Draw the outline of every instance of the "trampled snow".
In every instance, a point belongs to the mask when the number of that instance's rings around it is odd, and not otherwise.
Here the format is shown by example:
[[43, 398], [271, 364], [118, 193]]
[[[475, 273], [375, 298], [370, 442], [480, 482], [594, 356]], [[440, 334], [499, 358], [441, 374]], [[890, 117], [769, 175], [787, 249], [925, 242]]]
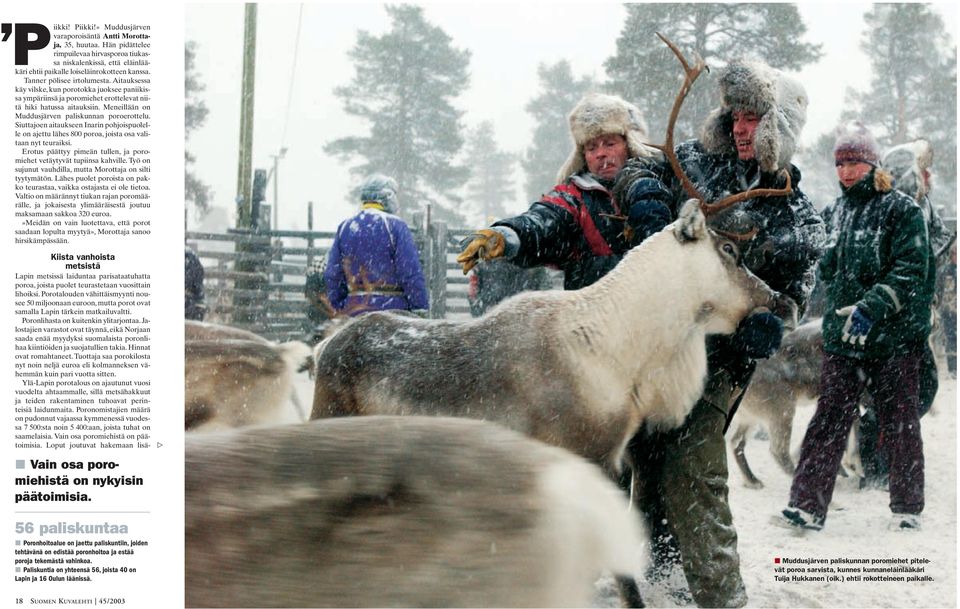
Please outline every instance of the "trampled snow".
[[[885, 490], [860, 490], [856, 478], [839, 478], [824, 530], [799, 534], [772, 524], [772, 520], [787, 504], [790, 479], [773, 460], [767, 441], [750, 437], [746, 450], [751, 469], [765, 483], [762, 489], [749, 489], [728, 452], [730, 501], [739, 538], [741, 569], [749, 598], [748, 607], [956, 607], [957, 494], [956, 489], [957, 472], [956, 380], [941, 374], [939, 394], [931, 411], [921, 420], [925, 461], [926, 499], [922, 530], [915, 532], [888, 531], [889, 495]], [[879, 560], [893, 558], [926, 559], [923, 573], [880, 572], [862, 574], [905, 577], [920, 575], [934, 578], [930, 582], [882, 581], [777, 582], [775, 575], [790, 578], [794, 575], [818, 576], [825, 574], [809, 572], [811, 567], [855, 566], [849, 563], [829, 565], [829, 560], [856, 559]], [[800, 402], [794, 422], [791, 454], [796, 462], [805, 429], [814, 411], [814, 402]], [[666, 588], [639, 582], [647, 606], [672, 607], [684, 606], [667, 593]], [[620, 605], [611, 579], [599, 582], [596, 607], [614, 607]], [[297, 378], [297, 392], [308, 412], [312, 396], [312, 386], [304, 373]], [[776, 567], [803, 568], [808, 572], [775, 572]], [[828, 560], [827, 565], [789, 562], [811, 559]], [[872, 568], [893, 566], [883, 562], [864, 566]], [[291, 407], [289, 422], [297, 420]]]

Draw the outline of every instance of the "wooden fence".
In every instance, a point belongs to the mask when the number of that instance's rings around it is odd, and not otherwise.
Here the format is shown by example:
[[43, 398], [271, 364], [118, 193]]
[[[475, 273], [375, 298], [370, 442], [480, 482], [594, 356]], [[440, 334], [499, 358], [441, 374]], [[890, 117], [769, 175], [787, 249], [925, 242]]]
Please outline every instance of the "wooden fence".
[[[317, 261], [325, 259], [334, 237], [334, 232], [278, 230], [254, 232], [232, 229], [224, 233], [186, 232], [187, 245], [196, 251], [204, 266], [206, 299], [208, 311], [206, 320], [248, 329], [271, 339], [284, 340], [301, 337], [311, 329], [306, 313], [304, 286], [307, 269]], [[439, 222], [427, 222], [422, 214], [415, 214], [411, 228], [421, 259], [430, 297], [430, 318], [464, 319], [470, 316], [467, 298], [468, 281], [455, 261], [460, 241], [472, 233], [472, 229], [452, 229]], [[949, 230], [956, 231], [956, 218], [945, 218]], [[554, 283], [561, 286], [559, 277], [554, 277]]]
[[[311, 329], [306, 314], [307, 305], [304, 295], [304, 286], [307, 269], [326, 257], [334, 237], [334, 232], [278, 230], [256, 231], [230, 229], [224, 233], [186, 231], [186, 242], [198, 255], [205, 269], [204, 283], [208, 310], [206, 320], [241, 327], [275, 340], [286, 340], [301, 337]], [[455, 261], [460, 239], [471, 233], [470, 229], [449, 229], [441, 222], [425, 223], [422, 215], [415, 215], [411, 228], [420, 256], [430, 297], [430, 318], [465, 318], [469, 316], [469, 305], [467, 299], [468, 281]]]

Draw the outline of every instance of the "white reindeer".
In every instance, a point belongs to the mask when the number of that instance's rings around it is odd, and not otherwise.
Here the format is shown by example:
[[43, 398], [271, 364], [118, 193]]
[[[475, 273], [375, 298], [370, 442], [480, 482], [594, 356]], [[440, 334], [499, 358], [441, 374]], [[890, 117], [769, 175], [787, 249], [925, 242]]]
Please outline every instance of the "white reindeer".
[[298, 341], [277, 344], [248, 331], [221, 325], [191, 321], [185, 321], [185, 428], [192, 431], [234, 427], [275, 422], [280, 420], [282, 409], [289, 397], [302, 414], [302, 409], [291, 386], [296, 372], [307, 369], [312, 362], [310, 347]]
[[593, 285], [577, 291], [529, 292], [508, 299], [480, 318], [464, 322], [426, 320], [378, 312], [357, 318], [318, 345], [315, 352], [316, 382], [311, 418], [379, 414], [448, 415], [491, 420], [599, 463], [611, 474], [617, 473], [625, 444], [645, 420], [664, 428], [679, 427], [702, 392], [706, 369], [705, 335], [712, 333], [732, 333], [741, 319], [760, 306], [796, 314], [793, 301], [774, 292], [739, 263], [737, 244], [708, 230], [699, 204], [689, 201], [673, 224], [629, 252], [613, 271]]
[[185, 548], [186, 607], [585, 607], [595, 600], [594, 582], [603, 570], [632, 571], [639, 568], [641, 538], [638, 521], [627, 512], [623, 496], [594, 466], [574, 456], [495, 425], [471, 420], [433, 417], [367, 417], [188, 436], [186, 441]]

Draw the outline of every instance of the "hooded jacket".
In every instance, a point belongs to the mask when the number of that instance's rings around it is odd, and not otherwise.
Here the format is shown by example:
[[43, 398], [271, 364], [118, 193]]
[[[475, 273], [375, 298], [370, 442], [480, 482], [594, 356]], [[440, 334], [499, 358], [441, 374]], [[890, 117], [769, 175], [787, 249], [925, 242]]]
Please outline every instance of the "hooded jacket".
[[[891, 187], [889, 174], [879, 169], [874, 169], [860, 181], [844, 191], [834, 204], [830, 242], [819, 265], [820, 275], [826, 286], [827, 307], [823, 322], [824, 349], [828, 352], [864, 360], [887, 358], [899, 352], [921, 347], [931, 330], [930, 312], [935, 282], [935, 260], [929, 244], [926, 222], [922, 211], [914, 200]], [[854, 304], [874, 322], [863, 346], [840, 342], [845, 318], [837, 315], [836, 310]]]

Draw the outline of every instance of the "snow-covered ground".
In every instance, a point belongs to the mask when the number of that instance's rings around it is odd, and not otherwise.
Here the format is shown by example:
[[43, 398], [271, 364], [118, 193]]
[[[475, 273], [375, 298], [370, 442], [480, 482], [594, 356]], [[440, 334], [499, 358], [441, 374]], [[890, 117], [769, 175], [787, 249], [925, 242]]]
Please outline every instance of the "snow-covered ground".
[[[926, 492], [923, 530], [911, 533], [890, 531], [886, 528], [890, 517], [888, 492], [880, 490], [859, 490], [858, 478], [839, 478], [825, 527], [819, 532], [795, 533], [772, 524], [772, 518], [786, 506], [791, 480], [772, 459], [768, 442], [750, 437], [746, 451], [752, 470], [764, 482], [764, 489], [749, 489], [728, 451], [730, 500], [738, 535], [741, 569], [749, 597], [748, 607], [956, 607], [957, 568], [956, 563], [957, 538], [956, 379], [941, 376], [939, 393], [933, 409], [921, 421], [924, 444]], [[887, 558], [928, 559], [923, 575], [933, 577], [933, 582], [783, 582], [775, 580], [775, 575], [794, 575], [776, 572], [774, 567], [822, 566], [775, 563], [775, 559], [882, 559]], [[815, 410], [815, 401], [801, 404], [794, 421], [791, 452], [796, 462], [805, 429]], [[681, 607], [662, 588], [640, 585], [648, 606]], [[602, 606], [617, 606], [611, 590], [602, 596]], [[910, 573], [886, 573], [907, 577]]]
[[[887, 491], [858, 489], [856, 479], [839, 479], [824, 530], [799, 534], [773, 525], [771, 520], [787, 503], [790, 479], [773, 461], [767, 441], [751, 438], [747, 445], [747, 456], [754, 473], [765, 483], [763, 489], [748, 489], [730, 455], [730, 500], [738, 533], [742, 572], [750, 599], [747, 607], [956, 607], [957, 473], [956, 380], [943, 376], [934, 409], [922, 420], [926, 469], [926, 504], [922, 531], [910, 533], [887, 531], [889, 512]], [[850, 582], [800, 583], [775, 581], [775, 567], [797, 565], [775, 564], [775, 559], [849, 559], [916, 558], [929, 560], [922, 575], [933, 577], [933, 582]], [[808, 422], [814, 411], [813, 401], [801, 406], [794, 421], [792, 447], [795, 461]], [[680, 607], [664, 590], [640, 583], [648, 606]], [[307, 413], [312, 400], [312, 387], [304, 375], [298, 375], [297, 392]], [[609, 607], [618, 605], [611, 581], [607, 580], [598, 593], [598, 606]], [[291, 406], [289, 422], [298, 420]]]
[[[730, 499], [738, 534], [742, 571], [752, 607], [956, 607], [957, 473], [956, 380], [943, 375], [934, 408], [921, 420], [925, 461], [925, 506], [922, 531], [907, 533], [886, 530], [890, 514], [888, 492], [881, 490], [860, 490], [855, 478], [839, 478], [824, 530], [797, 535], [773, 525], [769, 519], [787, 505], [790, 479], [773, 461], [765, 441], [750, 440], [747, 445], [747, 457], [755, 473], [765, 484], [764, 489], [754, 490], [744, 486], [742, 477], [731, 456]], [[783, 583], [774, 580], [776, 557], [797, 559], [912, 558], [928, 559], [923, 575], [932, 577], [934, 582], [871, 582]], [[793, 427], [792, 451], [795, 461], [807, 425], [815, 410], [811, 401], [806, 407], [799, 408]]]

